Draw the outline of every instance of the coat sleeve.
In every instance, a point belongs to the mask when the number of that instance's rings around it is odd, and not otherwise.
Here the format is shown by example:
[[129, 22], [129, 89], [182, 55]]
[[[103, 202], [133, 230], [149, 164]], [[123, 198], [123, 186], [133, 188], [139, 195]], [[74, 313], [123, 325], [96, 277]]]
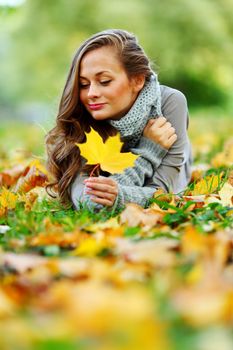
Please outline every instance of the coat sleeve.
[[185, 188], [190, 178], [192, 158], [191, 152], [191, 148], [187, 132], [188, 122], [188, 111], [186, 97], [179, 91], [174, 89], [166, 88], [171, 91], [163, 102], [162, 109], [163, 114], [176, 130], [177, 140], [172, 146], [162, 160], [159, 166], [154, 173], [153, 177], [145, 184], [149, 186], [161, 187], [168, 191], [178, 192]]
[[162, 161], [163, 157], [167, 154], [167, 150], [154, 142], [142, 136], [137, 146], [138, 147], [131, 148], [130, 151], [135, 154], [139, 156], [136, 160], [134, 166], [125, 169], [123, 173], [120, 173], [109, 176], [120, 184], [127, 185], [144, 186], [146, 179], [151, 178], [153, 175], [155, 170], [158, 168]]

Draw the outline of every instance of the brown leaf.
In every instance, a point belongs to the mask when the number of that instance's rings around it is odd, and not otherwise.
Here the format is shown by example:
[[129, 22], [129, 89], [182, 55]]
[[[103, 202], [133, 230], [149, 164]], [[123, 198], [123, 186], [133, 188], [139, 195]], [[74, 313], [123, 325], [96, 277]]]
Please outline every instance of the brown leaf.
[[164, 216], [166, 212], [159, 208], [159, 207], [155, 209], [152, 208], [144, 209], [140, 206], [134, 203], [129, 203], [128, 205], [127, 203], [125, 210], [121, 213], [120, 217], [120, 221], [122, 224], [126, 224], [131, 227], [136, 226], [145, 226], [148, 228], [150, 228], [156, 225], [157, 223], [161, 223]]
[[28, 171], [25, 175], [26, 176], [21, 176], [17, 182], [15, 187], [14, 190], [15, 192], [24, 193], [28, 192], [33, 188], [37, 186], [43, 186], [47, 180], [47, 175], [45, 174], [34, 166], [31, 166]]
[[158, 238], [154, 240], [148, 240], [137, 242], [132, 242], [129, 240], [123, 239], [119, 239], [116, 244], [116, 252], [124, 257], [128, 261], [136, 263], [142, 262], [151, 264], [152, 265], [164, 267], [173, 265], [175, 262], [175, 255], [173, 251], [174, 247], [176, 249], [179, 244], [176, 240], [164, 238]]
[[21, 164], [18, 164], [13, 167], [14, 168], [7, 169], [0, 173], [0, 185], [2, 186], [9, 187], [15, 184], [18, 179], [23, 173], [25, 170], [25, 166]]

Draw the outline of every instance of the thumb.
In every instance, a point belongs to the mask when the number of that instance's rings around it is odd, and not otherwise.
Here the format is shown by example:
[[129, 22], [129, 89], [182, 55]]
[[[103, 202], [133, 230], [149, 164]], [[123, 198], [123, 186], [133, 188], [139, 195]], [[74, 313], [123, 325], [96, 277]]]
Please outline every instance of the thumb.
[[151, 127], [154, 123], [155, 121], [155, 119], [150, 119], [147, 123], [144, 129], [144, 130]]

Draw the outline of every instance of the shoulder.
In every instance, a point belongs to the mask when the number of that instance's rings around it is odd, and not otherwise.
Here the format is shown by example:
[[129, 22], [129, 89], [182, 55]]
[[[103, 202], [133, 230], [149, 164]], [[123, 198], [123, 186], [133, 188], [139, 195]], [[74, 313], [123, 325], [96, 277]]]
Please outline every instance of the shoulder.
[[162, 110], [164, 110], [172, 108], [185, 108], [183, 107], [187, 108], [187, 100], [185, 96], [182, 92], [178, 90], [164, 85], [160, 85], [161, 95], [161, 104]]
[[169, 102], [185, 104], [187, 105], [187, 100], [185, 96], [181, 91], [170, 87], [165, 85], [160, 85], [161, 95], [161, 100], [162, 106]]

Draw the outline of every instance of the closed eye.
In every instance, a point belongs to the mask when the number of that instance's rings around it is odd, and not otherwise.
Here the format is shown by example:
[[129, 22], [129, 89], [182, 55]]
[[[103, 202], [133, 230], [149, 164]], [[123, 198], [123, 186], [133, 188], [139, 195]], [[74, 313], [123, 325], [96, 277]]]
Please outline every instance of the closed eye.
[[109, 83], [113, 80], [103, 80], [105, 81], [100, 81], [100, 84], [105, 86], [109, 84], [111, 84]]
[[88, 88], [90, 84], [88, 84], [80, 83], [79, 85], [80, 89], [84, 89]]

